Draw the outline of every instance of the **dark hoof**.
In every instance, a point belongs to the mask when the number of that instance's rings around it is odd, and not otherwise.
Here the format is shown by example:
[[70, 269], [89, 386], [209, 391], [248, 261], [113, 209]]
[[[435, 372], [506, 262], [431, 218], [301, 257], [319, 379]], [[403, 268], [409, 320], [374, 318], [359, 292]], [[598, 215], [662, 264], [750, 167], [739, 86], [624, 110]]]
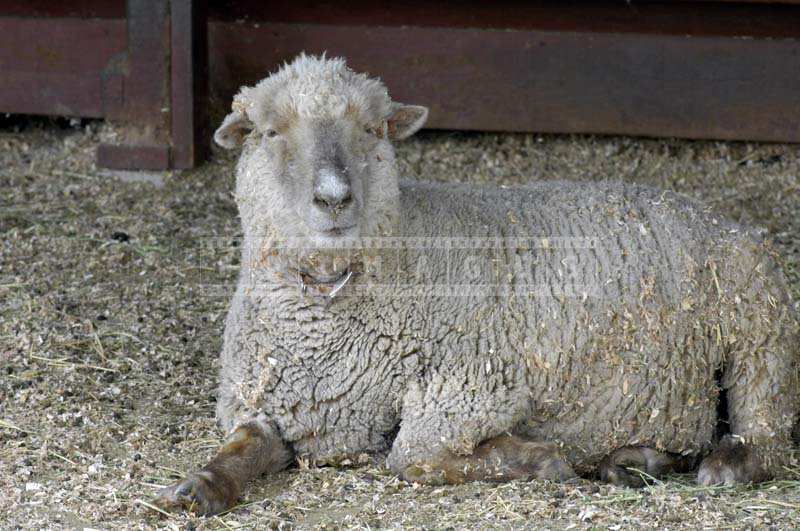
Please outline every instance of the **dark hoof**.
[[706, 486], [746, 484], [764, 481], [769, 478], [762, 467], [758, 456], [751, 447], [747, 445], [738, 437], [727, 435], [720, 442], [716, 449], [703, 460], [699, 468], [697, 479], [698, 484]]
[[561, 455], [560, 449], [556, 445], [549, 443], [526, 443], [526, 449], [529, 453], [528, 460], [529, 466], [533, 471], [532, 477], [538, 479], [562, 482], [578, 476], [573, 469]]
[[634, 488], [640, 488], [648, 485], [648, 479], [662, 477], [665, 473], [690, 471], [694, 463], [694, 458], [661, 452], [647, 447], [625, 447], [614, 452], [603, 460], [600, 464], [599, 469], [601, 480], [617, 486], [622, 486]]
[[637, 488], [641, 488], [647, 485], [645, 478], [640, 472], [625, 467], [620, 465], [608, 464], [603, 463], [600, 468], [600, 477], [602, 481], [621, 487]]
[[203, 516], [208, 516], [220, 513], [232, 507], [236, 501], [236, 496], [225, 482], [215, 481], [215, 475], [207, 470], [190, 475], [178, 482], [161, 490], [153, 503], [160, 508], [172, 512], [184, 510]]

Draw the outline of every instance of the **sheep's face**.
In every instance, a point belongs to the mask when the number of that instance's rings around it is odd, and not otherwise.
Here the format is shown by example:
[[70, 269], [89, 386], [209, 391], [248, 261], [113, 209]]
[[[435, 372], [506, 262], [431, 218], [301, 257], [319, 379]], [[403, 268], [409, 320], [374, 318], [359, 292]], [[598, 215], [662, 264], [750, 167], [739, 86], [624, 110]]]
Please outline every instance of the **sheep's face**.
[[382, 84], [346, 69], [341, 61], [302, 57], [253, 88], [244, 88], [234, 101], [233, 110], [215, 134], [215, 140], [224, 147], [234, 147], [243, 142], [243, 149], [237, 169], [237, 200], [246, 234], [276, 238], [306, 238], [314, 242], [329, 243], [348, 238], [390, 235], [396, 216], [399, 193], [392, 141], [408, 137], [423, 126], [428, 109], [391, 102]]
[[269, 215], [268, 223], [279, 230], [287, 237], [309, 237], [328, 238], [353, 237], [362, 235], [374, 206], [383, 201], [386, 191], [397, 187], [395, 173], [386, 170], [381, 163], [391, 161], [391, 148], [363, 124], [349, 117], [316, 119], [299, 117], [283, 121], [276, 120], [263, 124], [248, 142], [243, 165], [247, 168], [240, 178], [246, 189], [265, 187], [269, 189]]
[[400, 125], [392, 118], [412, 114], [416, 120], [425, 112], [420, 107], [398, 106], [397, 112], [386, 119], [365, 120], [356, 113], [335, 117], [314, 118], [298, 116], [282, 117], [278, 115], [259, 124], [251, 124], [252, 131], [247, 135], [238, 168], [237, 195], [243, 216], [252, 215], [254, 222], [267, 224], [255, 229], [271, 227], [283, 231], [283, 237], [339, 238], [376, 235], [373, 221], [378, 221], [382, 210], [397, 199], [397, 177], [393, 150], [390, 140]]

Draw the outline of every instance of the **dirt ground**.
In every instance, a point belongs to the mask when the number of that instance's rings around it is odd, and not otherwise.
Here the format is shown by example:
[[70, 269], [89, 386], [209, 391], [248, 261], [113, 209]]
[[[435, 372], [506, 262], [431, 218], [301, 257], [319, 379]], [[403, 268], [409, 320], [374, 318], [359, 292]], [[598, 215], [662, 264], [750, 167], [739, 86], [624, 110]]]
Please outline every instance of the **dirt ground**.
[[[705, 489], [694, 486], [691, 476], [676, 476], [637, 491], [585, 480], [563, 485], [541, 482], [428, 487], [402, 483], [381, 467], [379, 458], [352, 468], [295, 469], [258, 481], [245, 492], [241, 506], [226, 515], [207, 519], [184, 515], [163, 516], [146, 505], [159, 487], [208, 460], [221, 440], [214, 422], [214, 393], [224, 314], [236, 275], [241, 234], [231, 193], [233, 154], [217, 153], [210, 163], [192, 172], [139, 175], [110, 175], [93, 167], [93, 151], [105, 131], [100, 123], [4, 120], [0, 128], [0, 529], [33, 528], [231, 529], [248, 528], [574, 528], [797, 528], [800, 524], [800, 466], [793, 467], [791, 479], [755, 487]], [[777, 243], [791, 277], [796, 297], [800, 294], [800, 150], [797, 146], [637, 139], [615, 137], [426, 133], [398, 147], [404, 173], [426, 179], [483, 181], [506, 185], [537, 179], [616, 179], [649, 183], [681, 191], [710, 203], [724, 216], [763, 227]]]

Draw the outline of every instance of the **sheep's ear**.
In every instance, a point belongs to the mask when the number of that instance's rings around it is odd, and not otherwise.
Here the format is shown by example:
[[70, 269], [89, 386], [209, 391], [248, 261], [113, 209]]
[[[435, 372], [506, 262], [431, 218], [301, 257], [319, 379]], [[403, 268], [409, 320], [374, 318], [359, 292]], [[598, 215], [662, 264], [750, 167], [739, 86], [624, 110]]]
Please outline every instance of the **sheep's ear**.
[[214, 132], [214, 139], [217, 144], [227, 149], [232, 149], [240, 145], [245, 135], [254, 127], [252, 123], [248, 118], [244, 110], [236, 109], [227, 115], [218, 129]]
[[387, 127], [388, 137], [393, 140], [402, 140], [416, 133], [424, 124], [428, 115], [428, 109], [422, 106], [398, 104], [396, 102], [393, 106], [392, 113], [387, 119]]

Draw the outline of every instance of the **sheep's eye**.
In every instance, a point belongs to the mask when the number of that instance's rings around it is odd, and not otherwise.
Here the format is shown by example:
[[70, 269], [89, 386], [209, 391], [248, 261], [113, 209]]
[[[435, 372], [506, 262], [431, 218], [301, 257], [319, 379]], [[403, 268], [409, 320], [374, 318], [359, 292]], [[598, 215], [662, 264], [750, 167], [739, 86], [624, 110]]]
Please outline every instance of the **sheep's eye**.
[[266, 137], [270, 138], [274, 138], [278, 136], [278, 132], [275, 130], [271, 129], [266, 132]]
[[382, 137], [382, 129], [379, 127], [372, 127], [366, 126], [364, 130], [368, 134], [377, 137]]

